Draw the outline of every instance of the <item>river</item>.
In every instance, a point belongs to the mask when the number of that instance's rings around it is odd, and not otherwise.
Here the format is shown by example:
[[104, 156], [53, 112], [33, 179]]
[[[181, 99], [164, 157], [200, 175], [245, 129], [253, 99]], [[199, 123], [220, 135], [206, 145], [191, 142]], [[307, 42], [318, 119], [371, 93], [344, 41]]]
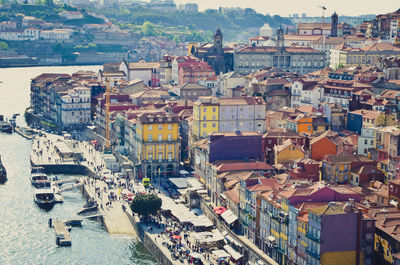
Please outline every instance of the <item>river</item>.
[[[37, 207], [33, 201], [33, 189], [30, 184], [29, 177], [30, 168], [29, 155], [31, 147], [31, 142], [14, 133], [10, 135], [0, 133], [0, 154], [8, 173], [8, 181], [4, 184], [0, 184], [0, 264], [134, 264], [153, 265], [157, 264], [142, 244], [134, 239], [119, 237], [110, 237], [98, 222], [85, 220], [81, 228], [72, 228], [72, 247], [56, 247], [54, 230], [48, 227], [47, 223], [49, 218], [65, 220], [74, 216], [84, 204], [84, 199], [78, 190], [63, 192], [64, 203], [55, 205], [51, 211], [45, 211]], [[9, 118], [15, 113], [21, 114], [17, 121], [20, 125], [24, 124], [23, 117], [24, 110], [29, 106], [30, 98], [30, 79], [42, 73], [53, 73], [58, 72], [71, 74], [79, 70], [99, 70], [99, 66], [64, 66], [60, 67], [41, 67], [0, 69], [0, 113]]]

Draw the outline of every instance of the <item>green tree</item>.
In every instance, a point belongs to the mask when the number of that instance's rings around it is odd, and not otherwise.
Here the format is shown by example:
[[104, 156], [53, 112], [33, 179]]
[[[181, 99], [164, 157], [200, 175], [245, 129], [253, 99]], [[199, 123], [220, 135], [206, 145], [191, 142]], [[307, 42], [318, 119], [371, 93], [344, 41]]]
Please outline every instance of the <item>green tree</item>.
[[6, 43], [2, 41], [0, 41], [0, 50], [7, 50], [8, 48], [8, 47], [7, 43]]
[[133, 212], [138, 214], [146, 219], [150, 215], [155, 215], [160, 209], [162, 204], [162, 200], [160, 198], [153, 194], [140, 194], [136, 196], [135, 197], [130, 205], [132, 212]]
[[143, 23], [142, 28], [142, 32], [144, 36], [155, 36], [155, 31], [154, 24], [150, 22], [147, 21]]

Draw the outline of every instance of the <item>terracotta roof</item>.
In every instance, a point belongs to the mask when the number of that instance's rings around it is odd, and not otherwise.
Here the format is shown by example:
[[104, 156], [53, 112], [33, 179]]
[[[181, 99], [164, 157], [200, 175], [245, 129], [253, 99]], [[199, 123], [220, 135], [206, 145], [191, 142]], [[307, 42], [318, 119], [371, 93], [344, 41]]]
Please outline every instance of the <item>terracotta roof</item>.
[[256, 36], [249, 39], [251, 41], [266, 41], [270, 39], [269, 37], [265, 36]]
[[234, 189], [227, 191], [223, 192], [234, 204], [238, 204], [240, 200], [239, 196], [239, 192], [238, 189]]
[[130, 63], [128, 64], [128, 68], [132, 70], [147, 69], [159, 68], [160, 67], [160, 63], [158, 62], [139, 62], [135, 63]]
[[217, 173], [228, 171], [234, 171], [263, 170], [263, 171], [272, 169], [272, 167], [266, 163], [265, 162], [255, 161], [251, 161], [247, 162], [243, 160], [233, 160], [235, 161], [230, 160], [228, 161], [224, 160], [222, 161], [217, 161], [212, 163], [217, 169]]

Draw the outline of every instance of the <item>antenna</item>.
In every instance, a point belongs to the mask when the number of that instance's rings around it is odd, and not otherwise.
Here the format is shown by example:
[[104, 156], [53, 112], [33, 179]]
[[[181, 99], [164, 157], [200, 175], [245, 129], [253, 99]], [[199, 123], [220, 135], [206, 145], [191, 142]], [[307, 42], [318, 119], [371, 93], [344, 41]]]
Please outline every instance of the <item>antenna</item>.
[[328, 9], [324, 6], [317, 6], [322, 9], [322, 24], [324, 24], [324, 20], [325, 16], [324, 17], [325, 13], [325, 10]]

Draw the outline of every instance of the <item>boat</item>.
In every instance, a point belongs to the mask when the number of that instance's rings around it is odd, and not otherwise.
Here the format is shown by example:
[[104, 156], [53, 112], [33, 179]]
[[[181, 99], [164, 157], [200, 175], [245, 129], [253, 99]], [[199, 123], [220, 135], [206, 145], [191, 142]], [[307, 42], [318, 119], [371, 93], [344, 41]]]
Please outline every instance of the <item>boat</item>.
[[12, 126], [10, 124], [3, 121], [0, 121], [0, 132], [11, 133], [12, 133]]
[[38, 188], [40, 189], [35, 189], [34, 194], [34, 201], [39, 207], [48, 209], [53, 207], [55, 203], [55, 199], [54, 192], [51, 188]]
[[36, 188], [50, 188], [51, 186], [51, 182], [47, 175], [44, 172], [44, 168], [42, 167], [32, 167], [31, 172], [31, 178], [30, 176], [31, 184]]
[[5, 168], [3, 164], [2, 165], [1, 157], [0, 155], [0, 183], [3, 183], [7, 181], [7, 173]]
[[4, 121], [4, 116], [2, 115], [0, 115], [0, 132], [11, 133], [12, 133], [12, 128], [11, 124], [8, 123]]

